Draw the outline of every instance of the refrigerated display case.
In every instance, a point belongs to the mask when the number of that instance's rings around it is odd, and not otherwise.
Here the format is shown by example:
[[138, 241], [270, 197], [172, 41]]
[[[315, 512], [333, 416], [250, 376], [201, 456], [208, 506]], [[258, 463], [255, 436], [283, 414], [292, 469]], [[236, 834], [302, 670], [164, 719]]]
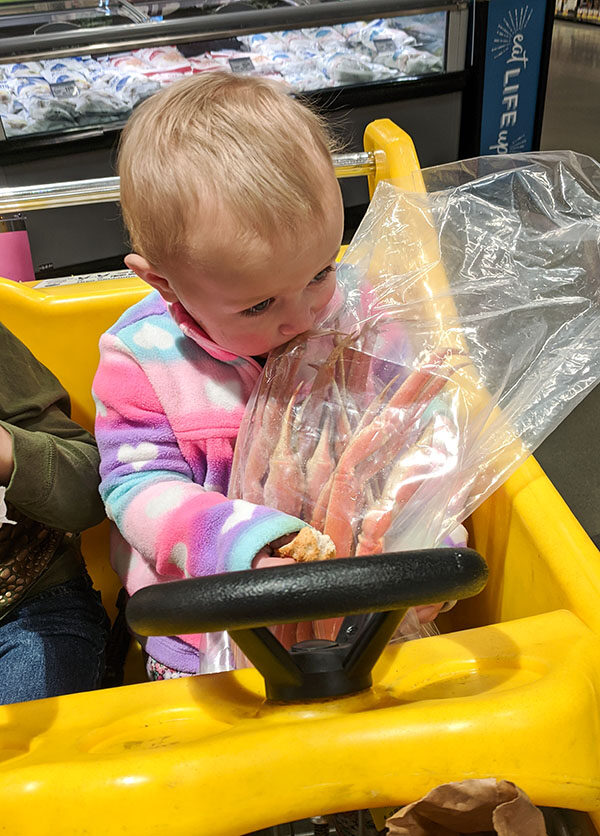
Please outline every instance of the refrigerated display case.
[[[184, 76], [217, 68], [230, 72], [263, 75], [276, 79], [294, 94], [303, 95], [333, 122], [348, 151], [360, 149], [365, 125], [385, 115], [400, 123], [415, 136], [423, 164], [433, 164], [459, 157], [461, 97], [467, 82], [466, 64], [469, 9], [466, 0], [334, 0], [306, 2], [291, 0], [258, 0], [226, 2], [211, 0], [48, 0], [44, 2], [14, 0], [0, 6], [0, 185], [12, 186], [113, 175], [114, 151], [121, 129], [133, 107], [155, 91]], [[106, 266], [115, 268], [127, 247], [116, 204], [33, 214], [27, 220], [37, 278]], [[342, 186], [350, 227], [369, 200], [363, 181], [349, 181]], [[443, 130], [431, 130], [431, 113]]]
[[289, 0], [253, 0], [249, 3], [196, 0], [153, 0], [141, 3], [113, 0], [55, 0], [25, 3], [15, 0], [0, 6], [0, 116], [4, 144], [15, 138], [31, 140], [25, 147], [40, 146], [39, 140], [88, 136], [91, 129], [119, 129], [135, 105], [148, 96], [185, 75], [219, 69], [235, 73], [266, 76], [281, 82], [294, 94], [304, 94], [324, 105], [355, 104], [359, 91], [370, 100], [392, 99], [447, 89], [450, 76], [459, 90], [461, 85], [456, 76], [464, 70], [469, 8], [464, 0], [427, 0], [419, 5], [402, 0], [336, 0], [300, 3]]
[[[0, 188], [114, 175], [114, 154], [120, 131], [133, 107], [155, 91], [184, 76], [217, 68], [230, 72], [262, 75], [275, 79], [295, 95], [302, 95], [332, 122], [347, 151], [360, 150], [365, 126], [376, 118], [389, 117], [412, 134], [424, 167], [480, 153], [486, 56], [476, 49], [475, 37], [485, 41], [487, 10], [509, 2], [517, 7], [523, 0], [235, 0], [11, 0], [0, 5]], [[116, 269], [127, 246], [116, 203], [30, 215], [27, 219], [37, 278], [109, 267]], [[369, 199], [364, 183], [353, 179], [342, 186], [349, 230], [357, 223]], [[527, 0], [528, 6], [549, 4], [553, 0]], [[529, 147], [537, 147], [534, 135]]]
[[[275, 31], [251, 32], [212, 41], [197, 40], [118, 51], [102, 51], [98, 43], [88, 54], [76, 54], [76, 47], [58, 51], [70, 54], [43, 53], [1, 64], [0, 122], [5, 139], [38, 135], [61, 135], [74, 130], [122, 124], [138, 102], [187, 75], [214, 70], [271, 78], [297, 94], [335, 90], [361, 84], [396, 84], [464, 68], [464, 53], [458, 60], [455, 43], [447, 43], [448, 18], [466, 10], [457, 3], [445, 10], [422, 15], [395, 16]], [[131, 29], [150, 20], [148, 5], [139, 10], [120, 0], [101, 11], [86, 0], [78, 0], [76, 8], [65, 9], [65, 0], [53, 0], [42, 5], [50, 10], [33, 14], [27, 39], [30, 45], [40, 32], [66, 27], [71, 34], [80, 21], [84, 28], [123, 25]], [[155, 3], [153, 18], [172, 20], [179, 3]], [[6, 7], [0, 10], [0, 32], [18, 24], [25, 29], [23, 16], [6, 14]]]

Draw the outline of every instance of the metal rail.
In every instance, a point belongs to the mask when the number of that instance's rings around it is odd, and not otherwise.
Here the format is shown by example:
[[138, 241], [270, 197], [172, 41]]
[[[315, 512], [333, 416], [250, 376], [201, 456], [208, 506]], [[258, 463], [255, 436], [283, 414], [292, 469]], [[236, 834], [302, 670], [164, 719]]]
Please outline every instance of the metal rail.
[[[118, 201], [120, 194], [119, 177], [108, 177], [11, 188], [0, 189], [0, 214], [14, 212]], [[334, 163], [336, 175], [338, 179], [375, 174], [375, 158], [372, 152], [334, 154]]]
[[249, 12], [226, 13], [165, 21], [111, 26], [100, 31], [96, 28], [84, 28], [71, 31], [2, 38], [0, 42], [0, 63], [19, 57], [20, 61], [74, 55], [107, 53], [146, 46], [231, 38], [241, 34], [275, 31], [330, 24], [332, 20], [339, 23], [374, 19], [380, 17], [467, 9], [466, 0], [375, 0], [343, 0], [330, 0], [325, 2], [303, 6], [288, 6]]

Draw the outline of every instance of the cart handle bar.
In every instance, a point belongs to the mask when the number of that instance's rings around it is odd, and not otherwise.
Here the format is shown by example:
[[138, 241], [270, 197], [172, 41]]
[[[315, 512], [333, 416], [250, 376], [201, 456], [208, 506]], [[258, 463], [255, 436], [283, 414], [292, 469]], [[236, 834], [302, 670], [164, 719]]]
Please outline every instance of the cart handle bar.
[[487, 580], [487, 567], [482, 557], [472, 549], [440, 548], [290, 565], [280, 567], [241, 571], [164, 583], [140, 589], [129, 600], [126, 611], [129, 624], [133, 631], [141, 635], [170, 635], [243, 629], [356, 614], [405, 609], [412, 606], [469, 597], [480, 591]]
[[[118, 201], [120, 196], [119, 177], [109, 177], [0, 189], [0, 214], [28, 210], [46, 209], [67, 206]], [[374, 175], [376, 166], [374, 152], [361, 152], [338, 154], [333, 156], [335, 172], [338, 179], [360, 176]]]

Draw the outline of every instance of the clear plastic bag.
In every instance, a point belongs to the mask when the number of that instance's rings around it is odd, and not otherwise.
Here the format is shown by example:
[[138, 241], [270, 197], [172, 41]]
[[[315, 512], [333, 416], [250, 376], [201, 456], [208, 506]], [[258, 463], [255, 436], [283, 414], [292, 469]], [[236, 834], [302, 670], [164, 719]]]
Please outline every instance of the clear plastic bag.
[[[381, 183], [337, 273], [343, 301], [315, 332], [298, 338], [271, 355], [249, 406], [237, 441], [230, 495], [277, 508], [300, 517], [333, 537], [338, 557], [439, 545], [544, 439], [600, 379], [600, 166], [588, 157], [566, 152], [476, 158], [419, 172], [405, 182]], [[317, 626], [317, 635], [331, 637], [333, 628]]]

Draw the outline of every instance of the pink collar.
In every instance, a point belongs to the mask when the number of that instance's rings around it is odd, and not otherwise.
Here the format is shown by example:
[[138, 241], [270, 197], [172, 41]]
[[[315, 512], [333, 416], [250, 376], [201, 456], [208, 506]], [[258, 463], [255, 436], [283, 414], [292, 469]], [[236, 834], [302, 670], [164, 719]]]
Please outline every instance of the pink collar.
[[237, 360], [241, 357], [259, 366], [253, 358], [243, 355], [238, 355], [223, 348], [213, 341], [188, 313], [179, 301], [168, 305], [169, 312], [183, 333], [197, 344], [209, 354], [217, 360], [230, 363]]

